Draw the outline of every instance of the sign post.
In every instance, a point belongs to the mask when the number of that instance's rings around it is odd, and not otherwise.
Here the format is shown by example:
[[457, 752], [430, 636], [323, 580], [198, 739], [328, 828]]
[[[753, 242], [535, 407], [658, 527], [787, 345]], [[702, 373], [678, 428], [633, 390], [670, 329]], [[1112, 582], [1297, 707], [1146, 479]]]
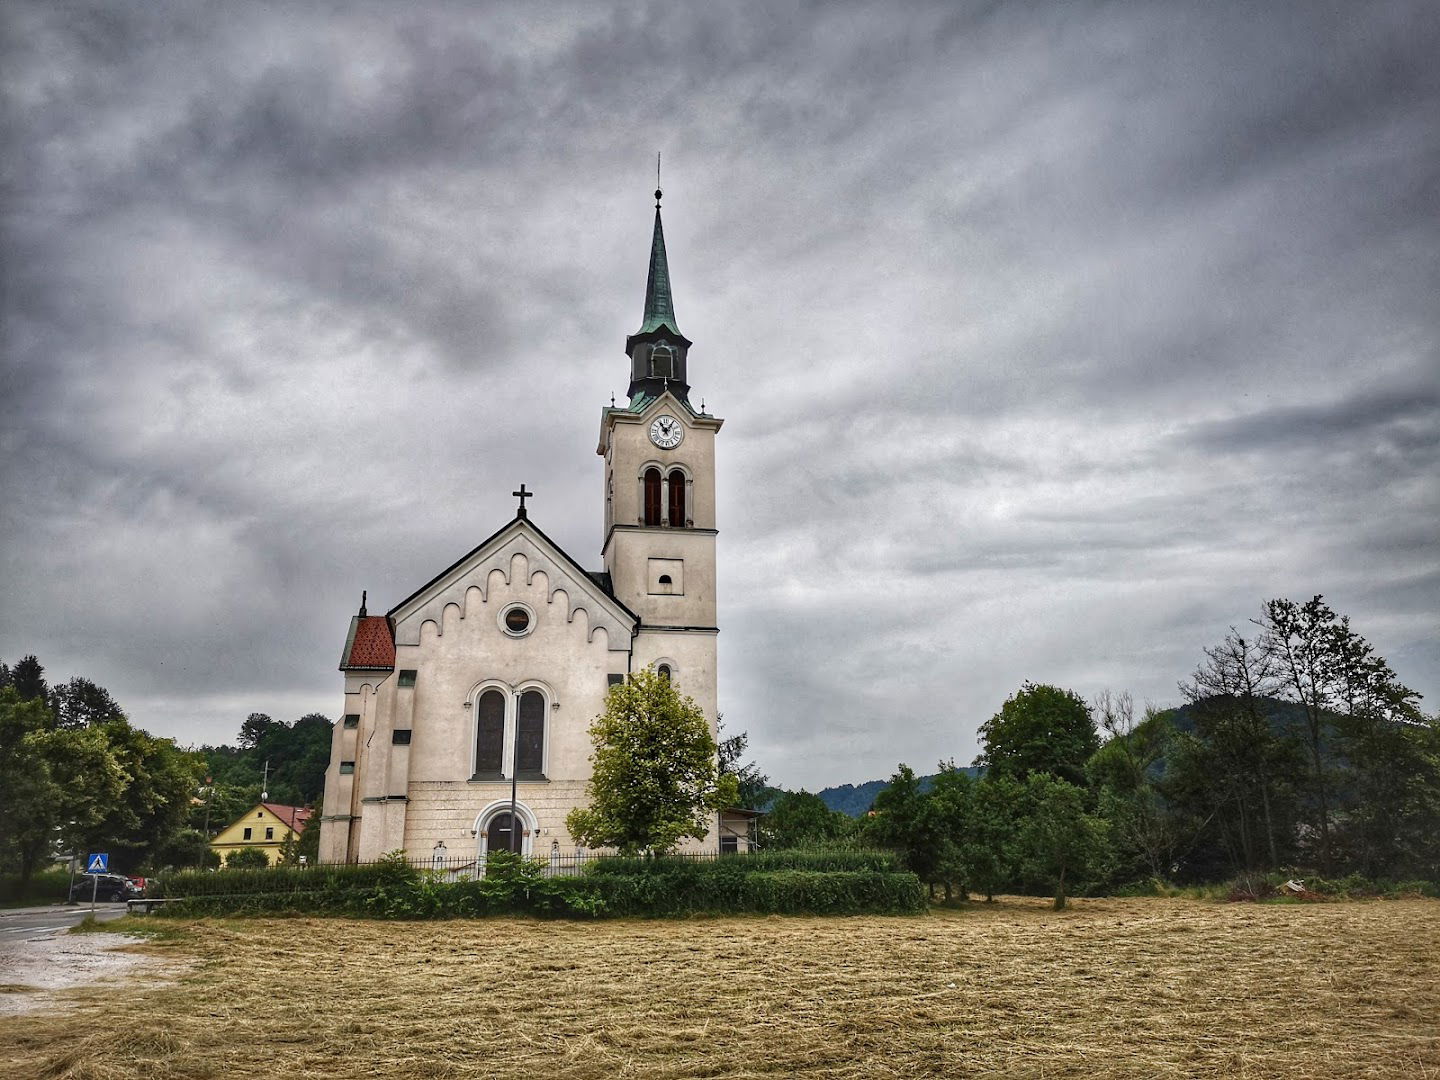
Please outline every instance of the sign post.
[[85, 873], [92, 876], [92, 894], [91, 917], [93, 919], [98, 891], [98, 875], [108, 871], [108, 853], [91, 853], [87, 855]]

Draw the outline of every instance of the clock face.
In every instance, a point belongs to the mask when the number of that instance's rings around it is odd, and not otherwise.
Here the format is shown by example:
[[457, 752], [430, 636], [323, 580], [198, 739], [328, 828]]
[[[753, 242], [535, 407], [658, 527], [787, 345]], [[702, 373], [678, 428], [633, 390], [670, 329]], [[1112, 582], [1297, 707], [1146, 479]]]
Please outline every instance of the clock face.
[[673, 449], [679, 445], [683, 438], [683, 427], [676, 418], [667, 414], [663, 414], [657, 417], [649, 427], [649, 437], [654, 444], [663, 449]]

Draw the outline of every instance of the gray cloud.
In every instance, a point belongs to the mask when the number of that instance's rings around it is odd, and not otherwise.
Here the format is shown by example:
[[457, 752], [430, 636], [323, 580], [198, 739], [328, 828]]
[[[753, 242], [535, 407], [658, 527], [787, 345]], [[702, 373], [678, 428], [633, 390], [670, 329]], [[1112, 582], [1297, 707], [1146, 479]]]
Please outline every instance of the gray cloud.
[[654, 149], [666, 152], [667, 228], [679, 319], [695, 345], [695, 392], [728, 421], [721, 438], [722, 708], [778, 781], [815, 787], [974, 754], [974, 729], [1027, 677], [1169, 701], [1203, 647], [1274, 595], [1325, 593], [1433, 704], [1440, 691], [1437, 445], [1440, 21], [1425, 3], [1370, 4], [1362, 19], [1305, 4], [575, 5], [536, 11], [437, 2], [389, 5], [9, 4], [3, 18], [4, 165], [0, 573], [0, 657], [36, 651], [58, 676], [81, 672], [107, 685], [144, 725], [194, 742], [229, 739], [246, 711], [335, 711], [338, 645], [362, 587], [380, 607], [405, 595], [507, 518], [519, 479], [538, 491], [536, 520], [584, 563], [598, 564], [601, 472], [593, 455], [598, 408], [626, 383], [622, 339], [639, 324]]

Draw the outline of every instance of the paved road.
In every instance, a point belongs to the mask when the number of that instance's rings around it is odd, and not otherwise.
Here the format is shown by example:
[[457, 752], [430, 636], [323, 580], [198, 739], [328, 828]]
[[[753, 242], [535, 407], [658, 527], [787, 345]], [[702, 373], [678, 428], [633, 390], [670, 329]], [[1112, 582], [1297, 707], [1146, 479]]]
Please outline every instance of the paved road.
[[[64, 932], [90, 914], [90, 904], [77, 905], [56, 905], [0, 911], [0, 942], [27, 941]], [[126, 913], [125, 902], [95, 904], [96, 921], [106, 921], [117, 918]]]

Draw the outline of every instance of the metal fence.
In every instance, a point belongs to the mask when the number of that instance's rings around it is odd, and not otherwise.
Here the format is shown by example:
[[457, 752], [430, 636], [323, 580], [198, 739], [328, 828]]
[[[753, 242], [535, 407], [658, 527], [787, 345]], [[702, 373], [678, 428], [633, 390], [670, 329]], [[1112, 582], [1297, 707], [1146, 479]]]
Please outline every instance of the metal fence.
[[[428, 871], [445, 880], [460, 880], [484, 877], [488, 855], [482, 853], [468, 856], [440, 855], [408, 855], [404, 861], [415, 870]], [[623, 856], [613, 852], [599, 852], [579, 851], [564, 853], [552, 849], [549, 853], [532, 854], [525, 856], [532, 863], [538, 865], [543, 876], [550, 877], [574, 876], [580, 874], [586, 866], [608, 860], [644, 858], [635, 856]], [[669, 853], [657, 857], [667, 860], [706, 862], [747, 856], [748, 852], [743, 849], [736, 851], [688, 851]], [[379, 861], [318, 865], [379, 866]]]

